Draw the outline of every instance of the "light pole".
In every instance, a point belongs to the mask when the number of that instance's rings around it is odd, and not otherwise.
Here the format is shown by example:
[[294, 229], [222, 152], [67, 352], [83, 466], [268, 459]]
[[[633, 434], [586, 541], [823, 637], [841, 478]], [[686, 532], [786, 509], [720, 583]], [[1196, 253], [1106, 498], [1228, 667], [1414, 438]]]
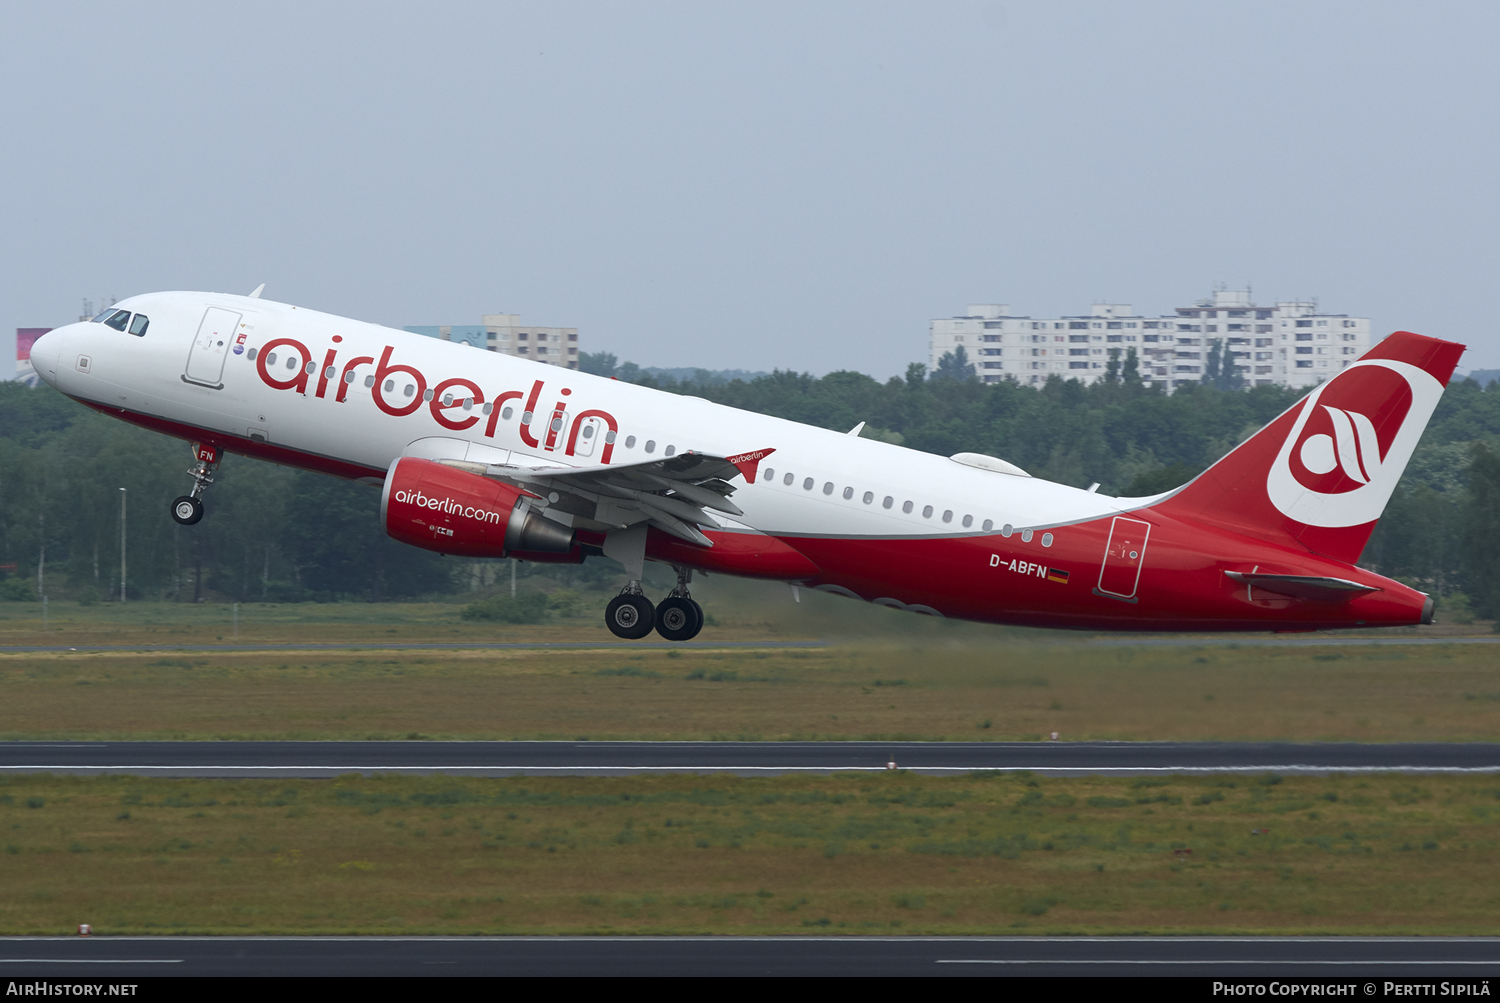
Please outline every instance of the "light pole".
[[123, 605], [126, 601], [126, 520], [127, 488], [120, 487], [121, 509], [120, 521], [121, 551], [120, 600]]

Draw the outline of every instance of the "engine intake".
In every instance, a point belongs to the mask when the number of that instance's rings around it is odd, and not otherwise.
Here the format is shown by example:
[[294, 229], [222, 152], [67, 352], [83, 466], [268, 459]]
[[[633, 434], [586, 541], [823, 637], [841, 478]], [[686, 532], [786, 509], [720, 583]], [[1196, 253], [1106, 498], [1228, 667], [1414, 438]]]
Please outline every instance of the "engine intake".
[[404, 543], [442, 553], [473, 557], [503, 557], [512, 551], [540, 553], [566, 553], [573, 548], [574, 530], [544, 517], [532, 502], [534, 497], [516, 487], [425, 459], [405, 456], [395, 461], [387, 471], [382, 499], [382, 518], [388, 535]]

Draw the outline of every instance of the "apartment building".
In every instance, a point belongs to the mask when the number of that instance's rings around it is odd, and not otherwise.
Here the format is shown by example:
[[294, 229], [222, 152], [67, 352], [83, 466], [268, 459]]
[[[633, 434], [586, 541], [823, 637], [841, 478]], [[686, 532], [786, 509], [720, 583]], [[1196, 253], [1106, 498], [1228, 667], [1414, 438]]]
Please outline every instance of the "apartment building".
[[540, 327], [521, 325], [520, 315], [508, 314], [483, 315], [481, 325], [406, 326], [403, 330], [442, 340], [464, 342], [474, 347], [570, 369], [578, 369], [579, 347], [577, 328]]
[[1247, 385], [1314, 386], [1354, 360], [1371, 346], [1370, 319], [1319, 312], [1317, 301], [1284, 301], [1268, 307], [1254, 304], [1248, 291], [1216, 290], [1211, 297], [1163, 316], [1145, 317], [1124, 304], [1095, 304], [1088, 314], [1043, 319], [1011, 315], [1007, 304], [971, 304], [966, 315], [932, 320], [929, 332], [929, 368], [935, 369], [941, 356], [961, 346], [979, 378], [987, 383], [1010, 379], [1027, 384], [1040, 384], [1053, 375], [1088, 383], [1104, 378], [1112, 351], [1123, 361], [1131, 348], [1135, 349], [1141, 379], [1169, 390], [1201, 380], [1215, 340]]

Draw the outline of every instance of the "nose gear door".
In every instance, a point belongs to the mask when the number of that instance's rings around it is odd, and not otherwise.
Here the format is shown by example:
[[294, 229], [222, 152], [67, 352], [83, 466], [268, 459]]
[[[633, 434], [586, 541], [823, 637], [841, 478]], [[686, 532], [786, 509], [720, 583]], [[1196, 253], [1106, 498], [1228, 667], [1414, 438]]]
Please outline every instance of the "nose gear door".
[[1124, 517], [1116, 517], [1113, 521], [1096, 593], [1132, 602], [1137, 601], [1135, 597], [1151, 524], [1143, 521]]
[[222, 388], [222, 373], [226, 359], [240, 323], [241, 314], [211, 306], [206, 311], [190, 351], [184, 376], [185, 381], [218, 389]]

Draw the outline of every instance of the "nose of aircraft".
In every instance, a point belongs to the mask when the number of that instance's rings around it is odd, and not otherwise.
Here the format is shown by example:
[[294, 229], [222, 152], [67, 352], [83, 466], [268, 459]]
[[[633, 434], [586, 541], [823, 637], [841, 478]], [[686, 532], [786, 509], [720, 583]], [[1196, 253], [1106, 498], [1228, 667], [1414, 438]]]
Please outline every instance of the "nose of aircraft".
[[65, 336], [62, 329], [56, 329], [43, 335], [34, 342], [31, 348], [30, 356], [33, 367], [39, 378], [48, 384], [55, 387], [57, 383], [57, 368]]

